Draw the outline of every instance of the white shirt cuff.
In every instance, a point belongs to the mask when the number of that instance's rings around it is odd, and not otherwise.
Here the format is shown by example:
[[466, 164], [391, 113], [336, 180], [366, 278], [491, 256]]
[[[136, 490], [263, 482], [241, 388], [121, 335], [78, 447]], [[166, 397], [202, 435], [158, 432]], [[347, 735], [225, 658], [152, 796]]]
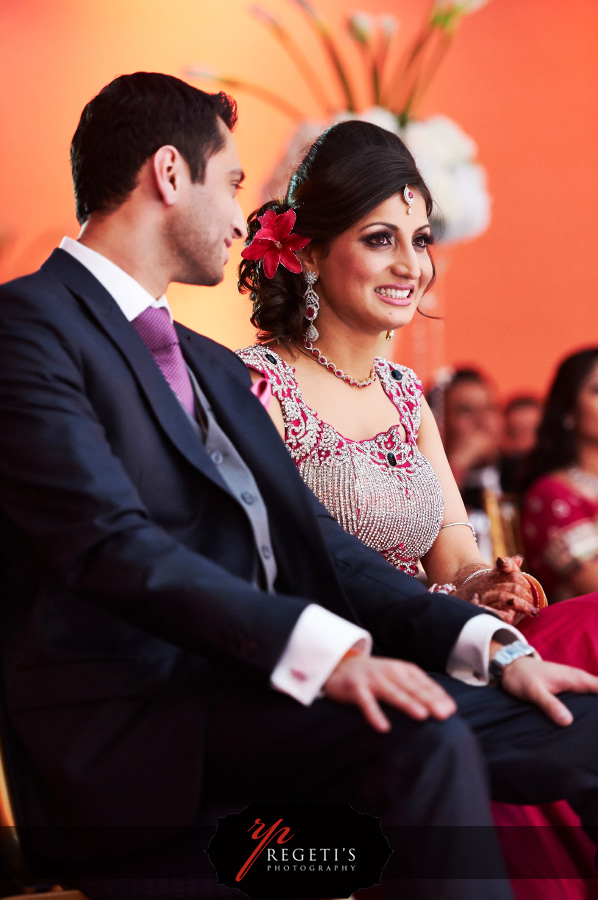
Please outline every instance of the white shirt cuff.
[[490, 644], [494, 638], [502, 643], [507, 644], [517, 640], [528, 643], [523, 635], [514, 627], [505, 623], [499, 623], [494, 616], [482, 614], [469, 620], [463, 628], [450, 654], [447, 665], [448, 674], [470, 685], [479, 686], [487, 685], [489, 680], [488, 672]]
[[323, 686], [346, 652], [359, 641], [365, 641], [364, 652], [371, 653], [372, 639], [368, 632], [317, 604], [310, 604], [299, 617], [282, 654], [271, 675], [271, 683], [274, 688], [291, 696], [299, 702], [307, 706], [319, 695]]

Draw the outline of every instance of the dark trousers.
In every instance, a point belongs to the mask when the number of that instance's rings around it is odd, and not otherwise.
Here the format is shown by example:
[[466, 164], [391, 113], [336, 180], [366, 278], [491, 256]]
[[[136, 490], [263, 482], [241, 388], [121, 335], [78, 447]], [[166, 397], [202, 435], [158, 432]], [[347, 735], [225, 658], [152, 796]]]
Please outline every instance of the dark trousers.
[[386, 710], [392, 721], [392, 732], [381, 735], [370, 728], [357, 709], [322, 699], [307, 708], [276, 692], [263, 692], [232, 682], [222, 684], [212, 708], [205, 779], [212, 799], [331, 801], [346, 800], [358, 809], [378, 817], [396, 852], [385, 870], [386, 896], [393, 898], [425, 898], [499, 900], [511, 897], [492, 825], [489, 799], [532, 805], [567, 798], [590, 832], [598, 823], [598, 697], [566, 694], [563, 698], [576, 718], [567, 729], [555, 725], [535, 706], [520, 703], [499, 689], [470, 687], [443, 675], [436, 678], [457, 701], [459, 712], [446, 721], [416, 722], [393, 710]]

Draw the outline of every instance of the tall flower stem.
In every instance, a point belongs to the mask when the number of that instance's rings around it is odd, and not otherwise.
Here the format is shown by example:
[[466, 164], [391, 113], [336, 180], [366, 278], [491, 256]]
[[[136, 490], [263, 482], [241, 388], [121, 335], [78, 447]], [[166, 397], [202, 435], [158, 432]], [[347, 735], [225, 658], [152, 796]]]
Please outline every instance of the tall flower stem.
[[330, 115], [333, 110], [333, 105], [329, 98], [324, 94], [322, 82], [317, 76], [308, 59], [283, 25], [266, 10], [259, 6], [253, 6], [250, 10], [254, 16], [267, 27], [292, 59], [308, 86], [313, 96], [326, 115]]
[[428, 21], [415, 39], [410, 49], [399, 61], [386, 84], [386, 89], [382, 96], [382, 105], [390, 109], [398, 115], [402, 113], [418, 79], [420, 70], [423, 63], [423, 55], [431, 36], [431, 29]]
[[453, 40], [455, 32], [442, 29], [436, 37], [435, 45], [432, 50], [428, 64], [424, 68], [422, 74], [414, 86], [410, 95], [401, 114], [401, 124], [404, 125], [411, 115], [412, 110], [419, 104], [431, 83], [435, 74], [446, 54]]
[[189, 68], [187, 71], [188, 76], [216, 81], [228, 88], [244, 91], [257, 97], [285, 114], [295, 121], [300, 122], [304, 121], [304, 113], [298, 108], [288, 102], [275, 93], [262, 86], [244, 80], [240, 80], [198, 69]]
[[392, 37], [390, 33], [383, 29], [380, 34], [379, 47], [373, 54], [372, 75], [374, 82], [374, 87], [375, 101], [376, 105], [382, 105], [382, 74], [385, 69]]
[[355, 104], [352, 90], [343, 65], [331, 35], [330, 30], [325, 22], [316, 15], [315, 11], [306, 0], [293, 0], [304, 12], [321, 41], [339, 81], [346, 100], [347, 108], [348, 112], [355, 112]]

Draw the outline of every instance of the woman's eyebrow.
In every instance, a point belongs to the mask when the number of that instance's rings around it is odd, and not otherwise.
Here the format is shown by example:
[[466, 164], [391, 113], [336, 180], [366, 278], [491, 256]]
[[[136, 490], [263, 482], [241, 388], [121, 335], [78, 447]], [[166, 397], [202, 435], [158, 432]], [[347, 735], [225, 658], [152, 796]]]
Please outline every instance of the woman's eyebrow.
[[398, 226], [391, 223], [383, 222], [369, 222], [359, 230], [362, 231], [373, 226], [382, 226], [387, 228], [395, 232], [399, 230]]
[[[400, 230], [399, 226], [391, 223], [385, 222], [379, 221], [381, 222], [371, 222], [361, 227], [360, 231], [364, 231], [368, 228], [375, 226], [381, 226], [386, 228], [396, 233]], [[425, 229], [431, 230], [431, 226], [428, 222], [419, 227], [421, 228], [416, 229], [416, 232], [422, 231]]]

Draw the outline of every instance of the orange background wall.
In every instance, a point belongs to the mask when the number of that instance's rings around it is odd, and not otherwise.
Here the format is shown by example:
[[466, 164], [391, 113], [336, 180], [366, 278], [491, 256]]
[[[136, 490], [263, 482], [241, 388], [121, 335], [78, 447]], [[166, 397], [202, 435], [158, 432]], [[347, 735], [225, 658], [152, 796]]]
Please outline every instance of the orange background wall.
[[[482, 237], [440, 250], [438, 292], [445, 322], [419, 321], [411, 332], [397, 337], [392, 356], [419, 368], [425, 376], [430, 364], [468, 362], [484, 366], [505, 394], [521, 389], [543, 390], [559, 357], [577, 347], [598, 341], [596, 226], [598, 221], [598, 120], [596, 98], [598, 79], [598, 3], [594, 0], [495, 0], [466, 19], [419, 112], [423, 115], [446, 113], [476, 140], [494, 201], [491, 227]], [[69, 142], [84, 103], [117, 73], [156, 69], [184, 77], [185, 67], [196, 64], [258, 82], [286, 95], [310, 117], [316, 114], [315, 104], [294, 67], [268, 31], [251, 17], [243, 0], [0, 0], [0, 198], [0, 280], [34, 269], [65, 233], [76, 236], [68, 159]], [[177, 318], [234, 348], [252, 340], [247, 299], [237, 296], [235, 282], [237, 255], [232, 257], [223, 285], [208, 289], [173, 285], [169, 294]], [[241, 201], [247, 214], [258, 203], [260, 187], [294, 129], [292, 121], [254, 97], [236, 90], [241, 110], [237, 141], [249, 177]], [[362, 10], [397, 13], [404, 38], [413, 33], [429, 8], [428, 0], [360, 0]], [[286, 21], [321, 68], [322, 80], [331, 78], [299, 10], [290, 0], [265, 0], [265, 5]], [[314, 0], [341, 37], [345, 15], [356, 9], [345, 0]], [[356, 48], [342, 38], [346, 59], [357, 72], [360, 63]]]

